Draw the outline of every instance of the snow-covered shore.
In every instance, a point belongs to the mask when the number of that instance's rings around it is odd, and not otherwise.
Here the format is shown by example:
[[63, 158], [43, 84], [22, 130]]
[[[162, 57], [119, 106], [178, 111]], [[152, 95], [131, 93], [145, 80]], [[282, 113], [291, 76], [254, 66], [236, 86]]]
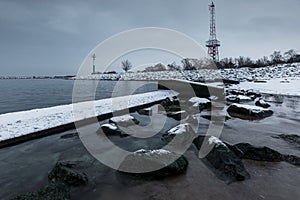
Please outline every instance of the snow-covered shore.
[[[92, 117], [99, 116], [122, 110], [135, 107], [149, 104], [154, 102], [163, 100], [167, 97], [172, 97], [179, 94], [173, 91], [165, 90], [161, 90], [157, 91], [151, 92], [146, 93], [120, 97], [104, 99], [91, 102], [93, 106], [93, 110], [82, 110], [82, 114], [78, 115], [73, 112], [78, 112], [78, 108], [86, 108], [86, 102], [79, 103], [52, 107], [19, 112], [9, 113], [0, 115], [0, 142], [10, 139], [53, 128], [71, 123], [75, 121], [79, 121], [91, 118]], [[76, 107], [75, 111], [73, 108]]]
[[79, 76], [72, 79], [83, 79], [94, 80], [92, 79], [101, 80], [169, 80], [180, 79], [194, 81], [212, 81], [218, 79], [225, 79], [243, 81], [268, 80], [274, 78], [300, 78], [300, 63], [296, 63], [291, 65], [285, 65], [271, 66], [260, 68], [256, 68], [222, 69], [219, 70], [213, 69], [191, 70], [187, 71], [167, 71], [145, 72], [136, 72], [121, 74], [97, 74], [86, 76]]

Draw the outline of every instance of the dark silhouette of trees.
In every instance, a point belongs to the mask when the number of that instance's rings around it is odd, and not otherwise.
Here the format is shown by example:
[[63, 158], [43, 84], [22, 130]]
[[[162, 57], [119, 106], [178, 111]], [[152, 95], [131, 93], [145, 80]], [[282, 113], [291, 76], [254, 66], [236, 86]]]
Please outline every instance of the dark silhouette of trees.
[[126, 60], [122, 61], [122, 69], [126, 72], [132, 68], [132, 65], [130, 61]]

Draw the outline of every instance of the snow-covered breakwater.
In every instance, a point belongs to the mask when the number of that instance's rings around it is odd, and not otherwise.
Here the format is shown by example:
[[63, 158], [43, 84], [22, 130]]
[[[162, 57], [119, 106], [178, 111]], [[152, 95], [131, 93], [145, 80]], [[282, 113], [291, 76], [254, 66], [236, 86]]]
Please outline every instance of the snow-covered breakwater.
[[177, 95], [179, 93], [169, 90], [157, 90], [159, 91], [150, 92], [146, 93], [120, 97], [99, 100], [92, 102], [94, 106], [92, 110], [85, 110], [79, 117], [78, 115], [74, 116], [74, 111], [73, 107], [76, 106], [80, 108], [86, 108], [85, 104], [88, 102], [51, 107], [49, 108], [37, 109], [26, 111], [10, 113], [0, 115], [0, 144], [6, 140], [17, 138], [23, 136], [29, 135], [33, 133], [45, 131], [49, 129], [61, 126], [67, 125], [76, 121], [86, 120], [96, 116], [99, 116], [119, 111], [126, 109], [145, 105], [150, 104], [154, 102], [160, 101], [168, 97], [172, 97]]

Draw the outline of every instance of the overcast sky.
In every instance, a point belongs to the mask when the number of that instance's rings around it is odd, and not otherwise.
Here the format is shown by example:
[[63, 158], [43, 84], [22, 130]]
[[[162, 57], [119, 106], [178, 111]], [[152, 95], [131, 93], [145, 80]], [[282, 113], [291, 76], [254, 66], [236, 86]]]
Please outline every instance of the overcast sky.
[[[60, 75], [75, 74], [82, 61], [97, 44], [111, 36], [125, 30], [144, 27], [162, 27], [176, 30], [188, 35], [203, 45], [209, 37], [209, 23], [208, 0], [50, 0], [0, 0], [0, 75]], [[291, 48], [299, 51], [300, 41], [300, 22], [299, 17], [300, 0], [215, 0], [217, 15], [217, 37], [221, 42], [220, 57], [226, 57], [249, 56], [255, 59], [270, 54], [275, 50], [285, 51]]]

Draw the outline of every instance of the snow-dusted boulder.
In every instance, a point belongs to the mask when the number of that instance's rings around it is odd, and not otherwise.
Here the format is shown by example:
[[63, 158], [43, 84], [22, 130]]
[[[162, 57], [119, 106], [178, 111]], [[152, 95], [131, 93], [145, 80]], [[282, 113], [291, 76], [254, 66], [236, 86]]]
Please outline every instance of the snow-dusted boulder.
[[226, 101], [230, 102], [239, 103], [240, 101], [240, 100], [237, 95], [229, 95], [225, 97]]
[[160, 178], [179, 174], [183, 173], [187, 169], [188, 163], [187, 159], [183, 156], [163, 149], [154, 150], [150, 150], [140, 149], [131, 154], [126, 157], [119, 168], [119, 171], [123, 172], [127, 172], [127, 174], [134, 174], [135, 176], [139, 176], [150, 178]]
[[265, 101], [262, 99], [260, 99], [256, 101], [255, 104], [257, 106], [264, 108], [269, 108], [270, 106], [270, 104], [269, 104]]
[[203, 158], [200, 158], [206, 160], [222, 175], [227, 177], [228, 181], [234, 181], [232, 180], [242, 181], [249, 178], [250, 176], [243, 164], [241, 159], [232, 151], [231, 150], [229, 146], [218, 138], [214, 136], [198, 136], [193, 142], [197, 148], [197, 149], [201, 149], [202, 145], [209, 146], [211, 147], [211, 151]]
[[201, 111], [202, 110], [208, 108], [211, 106], [211, 101], [209, 99], [196, 97], [191, 97], [193, 98], [189, 99], [189, 101], [192, 105], [193, 103], [193, 107], [199, 107]]
[[172, 144], [176, 149], [185, 145], [189, 145], [193, 140], [196, 136], [196, 134], [189, 123], [182, 123], [184, 124], [180, 124], [175, 127], [174, 127], [167, 131], [168, 132], [163, 135], [163, 140], [167, 142], [171, 142], [172, 140]]
[[100, 129], [96, 132], [99, 134], [104, 134], [102, 133], [109, 135], [120, 135], [118, 136], [125, 137], [129, 135], [125, 133], [121, 130], [120, 129], [116, 124], [112, 123], [109, 123], [101, 125]]
[[231, 104], [228, 108], [227, 111], [231, 117], [237, 117], [243, 119], [255, 120], [256, 119], [262, 119], [271, 116], [273, 113], [273, 111], [265, 108], [263, 108], [256, 106], [240, 104], [234, 103], [235, 104]]
[[113, 117], [109, 119], [109, 123], [113, 123], [117, 125], [126, 127], [131, 125], [138, 124], [139, 124], [139, 121], [129, 114], [127, 114], [125, 115]]

